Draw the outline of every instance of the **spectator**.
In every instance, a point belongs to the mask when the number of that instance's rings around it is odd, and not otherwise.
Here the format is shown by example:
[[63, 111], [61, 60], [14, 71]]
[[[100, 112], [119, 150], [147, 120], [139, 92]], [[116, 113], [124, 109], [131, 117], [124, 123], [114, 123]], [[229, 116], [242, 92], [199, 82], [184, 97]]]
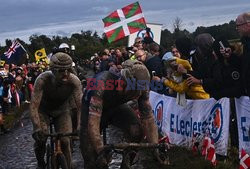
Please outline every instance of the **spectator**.
[[[210, 34], [201, 34], [196, 37], [195, 40], [196, 49], [194, 54], [190, 55], [190, 51], [192, 51], [192, 45], [190, 45], [191, 41], [192, 40], [184, 38], [182, 41], [180, 38], [178, 43], [176, 43], [177, 48], [180, 52], [181, 56], [181, 58], [187, 58], [191, 64], [193, 69], [193, 71], [182, 70], [182, 66], [180, 64], [178, 67], [178, 72], [183, 73], [188, 73], [195, 77], [196, 78], [200, 79], [209, 76], [210, 70], [211, 65], [215, 62], [216, 58], [214, 54], [213, 55], [213, 51], [212, 47], [214, 39], [213, 38]], [[181, 45], [180, 44], [184, 44], [185, 48], [183, 47], [177, 47]], [[196, 83], [200, 83], [197, 80]], [[185, 55], [182, 54], [185, 53]]]
[[149, 52], [149, 45], [153, 43], [155, 43], [151, 37], [144, 37], [143, 42], [142, 40], [143, 45], [143, 48], [144, 50]]
[[108, 62], [109, 57], [106, 52], [103, 52], [101, 55], [100, 70], [100, 72], [109, 70], [109, 60]]
[[[214, 42], [213, 47], [214, 51], [216, 55], [217, 56], [221, 71], [223, 80], [222, 79], [222, 84], [221, 89], [213, 93], [216, 98], [229, 97], [238, 97], [242, 96], [244, 92], [244, 88], [242, 83], [241, 64], [241, 57], [235, 54], [234, 49], [234, 48], [230, 46], [228, 41], [224, 39], [218, 39]], [[222, 43], [225, 48], [224, 50], [221, 46], [220, 43]]]
[[143, 48], [142, 42], [143, 38], [139, 37], [136, 37], [133, 45], [131, 48], [131, 50], [132, 52], [130, 53], [134, 53], [130, 56], [130, 60], [136, 60], [136, 58], [135, 54], [138, 50], [142, 50]]
[[[190, 61], [191, 57], [190, 59], [190, 53], [192, 49], [193, 45], [193, 44], [190, 38], [186, 37], [182, 37], [175, 40], [177, 41], [175, 43], [176, 47], [180, 54], [182, 59], [185, 59]], [[193, 63], [191, 62], [190, 62], [191, 64]]]
[[176, 48], [179, 52], [181, 58], [189, 61], [189, 62], [192, 66], [193, 71], [198, 69], [199, 61], [199, 57], [198, 59], [196, 55], [195, 54], [194, 45], [192, 41], [189, 37], [181, 37], [177, 39], [175, 43], [176, 47]]
[[[204, 90], [201, 85], [197, 84], [192, 85], [188, 87], [187, 81], [185, 76], [178, 73], [177, 70], [178, 65], [180, 64], [188, 70], [192, 70], [191, 64], [186, 60], [174, 57], [171, 52], [167, 52], [163, 57], [164, 67], [169, 70], [168, 71], [167, 79], [163, 78], [162, 82], [167, 86], [177, 92], [177, 103], [181, 105], [185, 105], [185, 93], [189, 98], [194, 99], [207, 99], [209, 98], [209, 94], [207, 94]], [[160, 80], [160, 78], [155, 78], [155, 80]]]
[[11, 102], [10, 82], [8, 78], [9, 77], [7, 77], [3, 79], [3, 91], [2, 95], [3, 99], [2, 108], [2, 113], [5, 115], [9, 113], [9, 106]]
[[134, 43], [133, 48], [134, 46], [133, 50], [135, 53], [138, 49], [139, 50], [143, 49], [143, 38], [139, 37], [136, 37]]
[[121, 65], [123, 61], [124, 62], [125, 61], [122, 54], [121, 50], [118, 48], [116, 48], [115, 51], [115, 56], [116, 56], [115, 60], [115, 64], [117, 65]]
[[147, 57], [147, 55], [145, 51], [143, 50], [137, 50], [135, 54], [136, 59], [139, 61], [140, 61], [145, 64]]
[[249, 96], [250, 96], [250, 57], [250, 12], [247, 13], [243, 13], [238, 16], [236, 20], [236, 28], [240, 35], [243, 46], [242, 67], [243, 84], [244, 86], [246, 95]]
[[110, 52], [109, 49], [105, 48], [107, 49], [104, 49], [103, 51], [106, 55], [110, 56]]
[[125, 49], [127, 48], [123, 46], [121, 49], [122, 56], [124, 61], [129, 59], [130, 57], [130, 53]]
[[22, 89], [24, 81], [23, 77], [22, 76], [22, 69], [18, 67], [16, 70], [15, 85], [15, 94], [16, 98], [15, 103], [16, 101], [16, 106], [20, 106], [21, 101], [23, 101], [23, 96]]
[[7, 75], [9, 72], [9, 64], [5, 63], [4, 66], [4, 70], [6, 73]]
[[151, 57], [146, 60], [145, 65], [149, 71], [152, 78], [152, 71], [155, 71], [155, 75], [160, 76], [158, 77], [162, 77], [163, 75], [163, 67], [162, 62], [159, 56], [160, 53], [159, 52], [160, 48], [158, 44], [156, 43], [151, 43], [149, 46], [149, 52], [151, 53], [152, 57]]
[[172, 53], [174, 57], [180, 58], [181, 56], [178, 50], [175, 46], [172, 46], [171, 49], [171, 53]]
[[[230, 58], [226, 58], [220, 54], [220, 47], [218, 41], [214, 43], [214, 38], [208, 33], [198, 35], [195, 39], [196, 49], [194, 56], [198, 64], [196, 66], [197, 69], [192, 71], [181, 71], [181, 66], [178, 67], [178, 71], [184, 73], [189, 73], [189, 77], [187, 79], [187, 83], [189, 86], [195, 84], [201, 84], [207, 93], [212, 97], [216, 99], [220, 99], [222, 97], [233, 97], [241, 95], [242, 92], [238, 89], [235, 88], [234, 81], [230, 72], [232, 67], [235, 70], [236, 67], [231, 66], [224, 64], [224, 57], [228, 62]], [[214, 44], [215, 49], [218, 52], [214, 52], [213, 46]], [[238, 87], [240, 88], [240, 86], [236, 85]]]
[[213, 47], [214, 39], [211, 35], [207, 33], [202, 33], [204, 34], [199, 34], [199, 35], [195, 37], [195, 51], [190, 58], [192, 65], [193, 69], [192, 76], [199, 78], [212, 77], [211, 72], [212, 70], [219, 71], [214, 69], [217, 67], [212, 68], [213, 65], [214, 67], [217, 63], [217, 58], [213, 51]]
[[100, 70], [100, 61], [98, 57], [95, 57], [94, 61], [93, 59], [94, 65], [94, 69], [95, 73], [98, 73]]

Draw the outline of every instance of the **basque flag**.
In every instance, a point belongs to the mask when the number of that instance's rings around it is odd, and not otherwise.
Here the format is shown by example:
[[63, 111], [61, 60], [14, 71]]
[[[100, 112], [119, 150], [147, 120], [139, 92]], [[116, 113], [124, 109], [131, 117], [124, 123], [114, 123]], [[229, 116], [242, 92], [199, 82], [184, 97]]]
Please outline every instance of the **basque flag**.
[[12, 44], [8, 50], [9, 51], [7, 51], [1, 56], [1, 60], [5, 60], [5, 63], [10, 64], [14, 64], [18, 65], [21, 64], [22, 60], [24, 59], [24, 55], [26, 52], [22, 45], [16, 40], [15, 39], [12, 43]]
[[135, 2], [135, 3], [129, 5], [122, 8], [123, 9], [118, 9], [103, 19], [104, 25], [104, 32], [106, 35], [109, 43], [116, 41], [124, 37], [141, 30], [146, 28], [146, 24], [139, 2]]

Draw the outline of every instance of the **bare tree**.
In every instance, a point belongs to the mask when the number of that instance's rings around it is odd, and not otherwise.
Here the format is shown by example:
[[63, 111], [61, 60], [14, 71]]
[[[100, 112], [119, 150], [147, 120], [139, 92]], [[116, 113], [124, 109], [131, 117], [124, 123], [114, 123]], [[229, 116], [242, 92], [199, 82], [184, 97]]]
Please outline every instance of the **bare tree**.
[[174, 33], [175, 32], [176, 32], [180, 31], [182, 26], [183, 26], [182, 19], [178, 17], [177, 16], [173, 22]]

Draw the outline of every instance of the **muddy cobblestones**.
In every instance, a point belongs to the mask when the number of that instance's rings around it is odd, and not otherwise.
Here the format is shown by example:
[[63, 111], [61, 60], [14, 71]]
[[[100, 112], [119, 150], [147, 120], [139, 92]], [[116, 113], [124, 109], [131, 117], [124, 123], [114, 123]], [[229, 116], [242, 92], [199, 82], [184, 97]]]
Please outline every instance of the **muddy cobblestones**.
[[[17, 124], [17, 127], [13, 129], [9, 133], [0, 136], [0, 169], [36, 169], [37, 164], [33, 149], [34, 140], [31, 136], [32, 132], [32, 126], [31, 122], [27, 116], [26, 118], [22, 119], [22, 121]], [[83, 161], [81, 155], [80, 156], [79, 144], [77, 141], [74, 145], [73, 161], [74, 169], [83, 169]], [[20, 124], [23, 123], [23, 125]]]
[[[16, 127], [6, 134], [0, 136], [0, 169], [36, 169], [37, 164], [33, 148], [34, 141], [32, 137], [31, 138], [32, 132], [32, 124], [27, 114], [23, 119], [17, 123]], [[123, 137], [122, 132], [118, 129], [114, 127], [109, 127], [107, 130], [107, 143], [119, 143], [123, 141]], [[73, 148], [73, 163], [74, 169], [82, 169], [84, 168], [83, 164], [83, 160], [80, 152], [79, 145], [79, 141], [75, 141]], [[113, 154], [113, 159], [110, 164], [109, 169], [119, 169], [120, 164], [122, 160], [122, 154]], [[139, 169], [146, 168], [139, 164], [132, 167], [134, 169]]]

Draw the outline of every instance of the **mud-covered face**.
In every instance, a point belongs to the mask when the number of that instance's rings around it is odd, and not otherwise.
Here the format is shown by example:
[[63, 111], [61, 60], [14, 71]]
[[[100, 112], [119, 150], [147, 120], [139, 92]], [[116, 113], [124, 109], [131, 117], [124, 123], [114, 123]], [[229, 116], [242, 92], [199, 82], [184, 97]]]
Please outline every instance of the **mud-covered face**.
[[58, 80], [60, 82], [64, 83], [68, 82], [71, 69], [69, 68], [64, 69], [66, 68], [55, 68], [53, 69], [52, 70], [52, 71], [55, 76], [57, 81]]

